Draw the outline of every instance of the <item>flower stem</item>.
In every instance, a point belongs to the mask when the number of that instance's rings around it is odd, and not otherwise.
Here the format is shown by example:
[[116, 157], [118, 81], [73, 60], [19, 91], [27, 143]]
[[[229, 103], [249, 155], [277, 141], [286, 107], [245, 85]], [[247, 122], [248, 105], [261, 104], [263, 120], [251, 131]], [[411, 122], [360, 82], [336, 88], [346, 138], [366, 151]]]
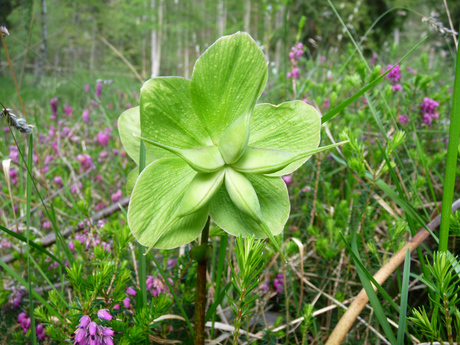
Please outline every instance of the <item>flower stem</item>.
[[[196, 298], [195, 302], [194, 325], [194, 345], [204, 345], [205, 314], [206, 312], [206, 272], [209, 255], [206, 254], [199, 257], [192, 258], [198, 262], [197, 273]], [[210, 217], [208, 217], [206, 224], [202, 231], [201, 237], [199, 242], [201, 247], [208, 246], [209, 229], [210, 221]]]

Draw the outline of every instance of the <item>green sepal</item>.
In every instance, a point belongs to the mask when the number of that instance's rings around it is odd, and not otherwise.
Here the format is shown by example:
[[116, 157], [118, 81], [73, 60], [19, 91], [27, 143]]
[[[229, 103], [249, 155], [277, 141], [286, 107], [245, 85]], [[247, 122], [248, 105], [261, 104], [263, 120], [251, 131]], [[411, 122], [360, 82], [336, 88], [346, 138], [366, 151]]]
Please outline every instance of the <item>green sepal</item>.
[[344, 144], [349, 141], [344, 141], [330, 145], [295, 153], [269, 149], [250, 147], [248, 147], [242, 157], [235, 163], [231, 166], [236, 170], [244, 173], [267, 174], [277, 173], [295, 161], [301, 159], [307, 160], [314, 154], [331, 149]]
[[173, 153], [182, 159], [193, 169], [198, 172], [203, 173], [211, 173], [216, 171], [223, 167], [225, 163], [221, 155], [218, 147], [214, 146], [209, 146], [201, 147], [193, 149], [179, 149], [138, 136], [142, 140], [146, 142], [171, 152]]
[[246, 113], [238, 118], [235, 122], [231, 124], [221, 137], [219, 141], [219, 149], [225, 162], [228, 164], [232, 164], [236, 162], [244, 153], [247, 146], [249, 140], [250, 130], [250, 113]]
[[284, 260], [286, 260], [278, 243], [271, 232], [262, 215], [258, 198], [256, 192], [251, 183], [245, 175], [236, 171], [231, 168], [226, 168], [225, 185], [230, 198], [237, 208], [243, 213], [247, 215], [255, 221], [260, 227], [264, 233], [272, 242], [276, 249]]
[[225, 169], [222, 169], [216, 172], [207, 174], [201, 173], [197, 173], [191, 182], [185, 193], [180, 205], [176, 212], [175, 217], [183, 217], [198, 211], [205, 206], [218, 191], [223, 182], [225, 174]]

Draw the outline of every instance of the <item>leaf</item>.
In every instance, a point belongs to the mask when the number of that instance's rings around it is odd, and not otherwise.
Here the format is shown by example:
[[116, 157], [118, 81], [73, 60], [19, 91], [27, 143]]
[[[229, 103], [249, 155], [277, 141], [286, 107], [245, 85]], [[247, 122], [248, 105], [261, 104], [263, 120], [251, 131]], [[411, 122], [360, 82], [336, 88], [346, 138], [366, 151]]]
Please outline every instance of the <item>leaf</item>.
[[[260, 211], [264, 220], [269, 227], [271, 233], [275, 236], [281, 233], [288, 218], [290, 210], [290, 204], [286, 185], [280, 177], [271, 177], [260, 175], [246, 175], [255, 191], [260, 205]], [[225, 186], [222, 187], [210, 203], [210, 214], [214, 221], [225, 231], [235, 236], [249, 237], [253, 235], [257, 238], [266, 238], [267, 236], [259, 223], [238, 209], [232, 201]]]
[[[260, 104], [255, 107], [251, 120], [251, 133], [248, 145], [252, 147], [263, 148], [291, 152], [299, 152], [317, 148], [320, 142], [321, 120], [319, 115], [316, 109], [302, 101], [292, 101], [283, 103], [277, 106], [269, 104]], [[285, 175], [299, 168], [309, 157], [299, 159], [289, 165], [280, 171], [271, 175], [278, 176]]]
[[[139, 136], [141, 135], [140, 124], [140, 116], [139, 107], [134, 107], [127, 110], [121, 114], [118, 120], [118, 127], [120, 138], [124, 148], [131, 159], [135, 161], [137, 165], [139, 165], [140, 139], [132, 135], [134, 134]], [[146, 163], [148, 164], [154, 160], [154, 157], [148, 152], [146, 152]]]
[[207, 220], [208, 211], [206, 207], [198, 212], [184, 217], [174, 222], [174, 215], [184, 195], [187, 188], [197, 173], [179, 158], [165, 158], [154, 161], [143, 170], [136, 183], [130, 201], [128, 213], [128, 220], [131, 231], [138, 242], [145, 246], [163, 249], [171, 249], [190, 242], [200, 234]]
[[311, 155], [328, 150], [335, 147], [345, 144], [347, 141], [337, 143], [327, 146], [320, 147], [302, 152], [297, 152], [295, 153], [275, 150], [250, 147], [247, 148], [244, 154], [239, 161], [232, 165], [235, 170], [246, 173], [265, 174], [273, 174], [278, 172], [285, 168], [293, 162], [303, 158], [308, 159]]
[[[213, 145], [213, 143], [200, 119], [196, 114], [192, 105], [190, 95], [190, 81], [186, 79], [178, 77], [162, 77], [151, 79], [144, 84], [141, 90], [140, 108], [142, 136], [153, 141], [181, 149], [190, 149]], [[157, 158], [175, 157], [173, 153], [146, 142], [146, 146], [153, 155]]]
[[191, 149], [180, 149], [159, 143], [153, 141], [146, 138], [138, 137], [145, 142], [164, 149], [170, 152], [184, 160], [191, 167], [195, 170], [202, 173], [209, 173], [214, 172], [218, 170], [223, 167], [225, 163], [221, 155], [218, 147], [213, 145]]
[[205, 125], [214, 143], [218, 144], [221, 137], [228, 127], [240, 117], [253, 109], [265, 86], [267, 78], [267, 64], [263, 53], [251, 37], [245, 33], [235, 33], [237, 34], [222, 37], [206, 50], [204, 54], [196, 61], [191, 82], [191, 98], [197, 114]]

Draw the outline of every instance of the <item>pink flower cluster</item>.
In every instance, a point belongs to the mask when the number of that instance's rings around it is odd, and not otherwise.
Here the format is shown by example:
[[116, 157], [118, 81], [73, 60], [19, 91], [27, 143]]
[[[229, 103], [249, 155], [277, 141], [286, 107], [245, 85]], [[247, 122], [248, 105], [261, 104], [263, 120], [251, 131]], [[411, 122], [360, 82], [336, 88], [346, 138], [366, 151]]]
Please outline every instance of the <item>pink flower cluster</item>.
[[[18, 320], [17, 318], [18, 323], [20, 323], [22, 328], [25, 334], [30, 328], [31, 320], [25, 312], [23, 312], [18, 315]], [[39, 323], [35, 328], [36, 334], [38, 339], [40, 340], [44, 340], [46, 336], [45, 333], [45, 329], [42, 324]]]
[[[401, 80], [401, 70], [399, 65], [396, 65], [385, 77], [385, 79], [390, 79], [391, 82], [396, 84], [397, 83]], [[392, 66], [393, 65], [387, 65], [386, 70], [389, 70]]]
[[50, 103], [52, 112], [51, 119], [56, 121], [58, 113], [57, 107], [58, 103], [58, 99], [56, 98], [52, 98], [51, 100], [50, 98]]
[[399, 122], [403, 125], [405, 126], [410, 120], [408, 116], [406, 115], [399, 115], [398, 118]]
[[[169, 293], [169, 290], [166, 284], [162, 279], [158, 278], [159, 277], [148, 276], [147, 280], [146, 281], [147, 287], [147, 291], [150, 291], [153, 297], [155, 297], [163, 293]], [[168, 278], [170, 284], [174, 284], [171, 278]]]
[[[110, 327], [106, 327], [99, 325], [91, 319], [88, 315], [84, 315], [80, 320], [80, 324], [78, 328], [75, 333], [73, 333], [71, 337], [74, 342], [74, 345], [113, 345], [113, 339], [114, 331]], [[109, 315], [111, 321], [111, 316], [106, 309], [98, 311], [98, 317], [106, 320], [108, 319], [103, 317]]]
[[289, 57], [291, 61], [291, 64], [292, 68], [291, 72], [288, 72], [287, 77], [290, 78], [295, 79], [299, 78], [299, 68], [297, 68], [297, 64], [300, 57], [304, 54], [303, 49], [303, 44], [301, 43], [297, 43], [296, 45], [291, 48], [291, 52], [289, 53]]
[[284, 287], [284, 275], [280, 273], [280, 275], [279, 273], [275, 279], [273, 280], [274, 286], [278, 293], [281, 293], [283, 291]]
[[422, 119], [423, 123], [430, 127], [431, 124], [433, 119], [437, 120], [439, 117], [439, 113], [437, 110], [438, 106], [439, 108], [439, 103], [427, 97], [425, 97], [422, 102], [420, 108], [420, 113], [421, 113], [423, 117]]
[[87, 154], [80, 154], [76, 157], [80, 164], [80, 168], [79, 172], [81, 173], [82, 171], [86, 172], [91, 169], [95, 169], [95, 165], [93, 164], [91, 156], [90, 156]]

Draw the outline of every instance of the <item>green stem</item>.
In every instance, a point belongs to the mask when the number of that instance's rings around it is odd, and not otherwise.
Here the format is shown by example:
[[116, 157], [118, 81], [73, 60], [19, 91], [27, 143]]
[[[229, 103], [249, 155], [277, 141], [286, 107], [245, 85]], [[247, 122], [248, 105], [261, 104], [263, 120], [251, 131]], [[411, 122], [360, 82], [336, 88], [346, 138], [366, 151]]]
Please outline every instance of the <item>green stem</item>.
[[[204, 338], [206, 306], [206, 272], [209, 255], [204, 254], [201, 258], [196, 258], [198, 263], [197, 272], [196, 299], [195, 304], [194, 323], [195, 321], [194, 341], [194, 345], [204, 345]], [[210, 218], [209, 216], [206, 224], [202, 231], [201, 237], [199, 242], [201, 246], [207, 246], [208, 244]]]

